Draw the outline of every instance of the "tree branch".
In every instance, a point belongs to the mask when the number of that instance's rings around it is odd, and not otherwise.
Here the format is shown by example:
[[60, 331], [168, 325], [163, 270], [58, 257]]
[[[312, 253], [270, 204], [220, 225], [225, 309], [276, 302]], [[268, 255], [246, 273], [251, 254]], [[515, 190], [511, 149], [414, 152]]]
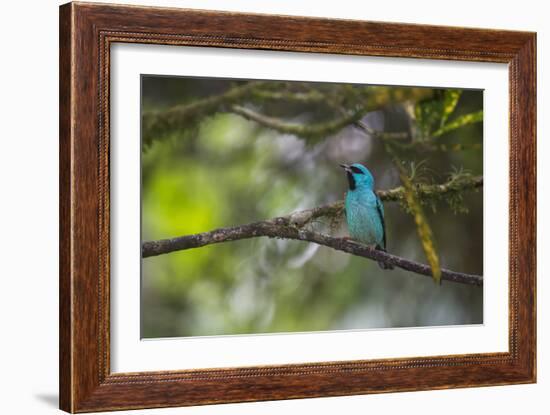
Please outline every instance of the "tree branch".
[[325, 103], [327, 99], [326, 95], [316, 90], [311, 90], [306, 92], [274, 91], [261, 89], [257, 89], [252, 92], [252, 96], [261, 100], [286, 101], [291, 102], [310, 104], [317, 103]]
[[[337, 217], [341, 215], [344, 208], [343, 201], [339, 201], [306, 210], [295, 212], [285, 216], [234, 227], [222, 228], [203, 233], [155, 241], [144, 242], [142, 246], [142, 258], [165, 254], [176, 251], [201, 247], [207, 245], [218, 243], [258, 237], [266, 237], [298, 240], [312, 242], [355, 255], [390, 264], [409, 271], [431, 277], [431, 268], [427, 265], [419, 263], [381, 251], [376, 250], [345, 238], [338, 238], [305, 229], [305, 225], [320, 217]], [[466, 179], [452, 179], [445, 183], [432, 185], [421, 185], [414, 188], [419, 197], [429, 198], [434, 197], [440, 197], [450, 192], [480, 188], [483, 183], [482, 177], [470, 177]], [[482, 276], [461, 273], [443, 269], [440, 277], [444, 280], [479, 286], [484, 285]], [[403, 187], [398, 188], [376, 192], [383, 201], [399, 201], [404, 197], [405, 191]]]
[[[379, 262], [384, 262], [411, 272], [431, 277], [431, 268], [427, 265], [423, 264], [381, 251], [345, 238], [337, 238], [324, 234], [300, 228], [292, 225], [290, 216], [286, 216], [252, 223], [240, 226], [217, 229], [209, 232], [156, 241], [145, 242], [142, 247], [142, 257], [145, 258], [182, 250], [190, 249], [218, 243], [259, 237], [263, 237], [298, 240], [310, 242], [325, 246], [354, 255], [364, 257]], [[468, 274], [442, 269], [441, 274], [441, 279], [464, 284], [479, 286], [483, 286], [483, 276]]]
[[410, 138], [410, 134], [407, 132], [386, 132], [373, 129], [363, 122], [359, 120], [354, 123], [354, 126], [358, 128], [368, 135], [386, 141], [392, 141], [392, 144], [396, 145], [401, 149], [419, 148], [425, 151], [438, 151], [442, 152], [459, 151], [478, 150], [482, 148], [482, 143], [435, 143], [430, 139], [426, 139], [419, 141], [401, 142], [404, 140]]
[[410, 134], [407, 132], [388, 132], [376, 130], [371, 128], [364, 122], [359, 120], [354, 123], [354, 126], [358, 128], [368, 135], [384, 140], [401, 140], [409, 138]]
[[339, 118], [326, 122], [311, 124], [304, 124], [288, 122], [281, 119], [264, 115], [249, 108], [247, 108], [237, 105], [233, 105], [230, 110], [235, 113], [250, 121], [253, 121], [263, 126], [277, 131], [284, 134], [293, 134], [301, 137], [318, 138], [324, 137], [335, 133], [352, 123], [363, 117], [368, 110], [363, 107], [359, 107], [347, 114]]
[[[463, 175], [452, 178], [446, 182], [441, 184], [421, 184], [415, 186], [415, 191], [418, 197], [424, 201], [429, 199], [440, 198], [451, 193], [477, 189], [483, 186], [483, 176], [471, 176]], [[336, 202], [305, 210], [293, 213], [290, 216], [293, 224], [297, 226], [302, 226], [315, 219], [322, 217], [338, 217], [343, 211], [345, 203], [341, 200]], [[402, 201], [406, 192], [402, 185], [395, 188], [387, 190], [380, 190], [375, 191], [382, 201]]]
[[280, 83], [279, 82], [259, 81], [252, 81], [242, 85], [233, 87], [220, 94], [211, 96], [193, 101], [189, 103], [178, 105], [162, 111], [151, 111], [142, 113], [142, 122], [143, 136], [146, 142], [150, 142], [153, 137], [158, 137], [175, 130], [188, 127], [190, 122], [198, 118], [220, 111], [225, 106], [230, 106], [254, 93], [259, 87], [268, 91], [277, 87]]
[[363, 90], [358, 90], [357, 101], [352, 110], [347, 112], [332, 120], [318, 123], [306, 124], [301, 124], [289, 122], [283, 119], [269, 116], [258, 112], [252, 109], [239, 105], [235, 105], [230, 108], [230, 111], [256, 123], [284, 134], [291, 134], [308, 138], [320, 138], [336, 133], [349, 125], [355, 124], [367, 113], [384, 107], [391, 103], [406, 101], [412, 99], [419, 99], [430, 95], [432, 92], [426, 89], [412, 88], [405, 90], [397, 90], [387, 87], [369, 87]]
[[[285, 94], [268, 93], [277, 89], [281, 82], [267, 81], [253, 81], [243, 85], [234, 87], [218, 95], [211, 96], [161, 111], [151, 111], [142, 113], [142, 133], [144, 143], [150, 143], [154, 139], [164, 136], [168, 133], [188, 129], [196, 121], [206, 116], [219, 112], [233, 112], [268, 128], [304, 137], [317, 138], [335, 133], [357, 120], [367, 113], [381, 108], [391, 103], [409, 100], [417, 100], [432, 94], [431, 90], [424, 88], [408, 88], [404, 90], [378, 86], [369, 86], [354, 92], [354, 99], [351, 105], [354, 109], [345, 115], [329, 121], [307, 125], [289, 123], [284, 120], [264, 115], [245, 107], [236, 105], [244, 100], [258, 98], [284, 99]], [[292, 95], [292, 99], [300, 99], [304, 101], [318, 99], [318, 94], [313, 92], [307, 95]]]

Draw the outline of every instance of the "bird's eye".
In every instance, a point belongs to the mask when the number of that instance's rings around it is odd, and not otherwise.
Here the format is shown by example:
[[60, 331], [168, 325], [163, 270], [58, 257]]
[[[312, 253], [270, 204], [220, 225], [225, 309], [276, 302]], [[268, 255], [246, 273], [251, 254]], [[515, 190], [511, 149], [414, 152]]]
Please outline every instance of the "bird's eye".
[[351, 170], [352, 172], [356, 174], [364, 174], [362, 170], [360, 168], [353, 166], [352, 165]]

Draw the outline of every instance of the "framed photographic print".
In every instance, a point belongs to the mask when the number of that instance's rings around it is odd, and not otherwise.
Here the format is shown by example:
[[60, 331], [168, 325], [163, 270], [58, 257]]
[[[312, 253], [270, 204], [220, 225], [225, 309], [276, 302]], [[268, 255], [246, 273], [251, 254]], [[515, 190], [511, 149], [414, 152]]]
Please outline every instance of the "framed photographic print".
[[60, 407], [68, 413], [525, 383], [536, 380], [535, 285], [536, 236], [535, 232], [536, 40], [535, 33], [98, 4], [70, 3], [60, 7]]

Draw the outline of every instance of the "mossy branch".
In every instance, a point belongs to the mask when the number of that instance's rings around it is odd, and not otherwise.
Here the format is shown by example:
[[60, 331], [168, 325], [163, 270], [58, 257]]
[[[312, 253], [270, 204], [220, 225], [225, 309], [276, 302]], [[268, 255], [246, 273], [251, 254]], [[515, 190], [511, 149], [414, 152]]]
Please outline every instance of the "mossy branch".
[[327, 99], [326, 95], [315, 89], [305, 92], [277, 91], [267, 90], [258, 88], [253, 91], [251, 95], [258, 100], [267, 101], [271, 100], [274, 101], [283, 101], [307, 104], [324, 103]]
[[[471, 190], [480, 189], [483, 185], [483, 176], [476, 176], [461, 175], [453, 177], [445, 183], [437, 184], [416, 184], [413, 188], [418, 198], [424, 202], [431, 200], [439, 200], [449, 195]], [[297, 226], [301, 227], [314, 220], [323, 217], [336, 218], [342, 216], [344, 209], [344, 203], [341, 199], [340, 201], [293, 213], [289, 215], [293, 224]], [[392, 189], [375, 191], [383, 202], [403, 202], [405, 199], [405, 190], [403, 185]]]
[[259, 89], [267, 91], [272, 90], [280, 86], [280, 83], [264, 81], [253, 81], [243, 85], [232, 87], [223, 93], [196, 100], [190, 103], [174, 106], [165, 110], [157, 111], [150, 111], [142, 113], [142, 133], [144, 143], [149, 143], [155, 138], [160, 138], [173, 131], [187, 129], [195, 121], [203, 117], [222, 110], [224, 107], [228, 107], [240, 101], [249, 96]]
[[303, 102], [318, 102], [322, 93], [314, 90], [306, 93], [281, 92], [277, 90], [281, 83], [270, 81], [254, 81], [243, 85], [231, 88], [223, 93], [198, 100], [188, 104], [178, 105], [165, 110], [144, 112], [142, 116], [142, 131], [143, 141], [145, 145], [174, 131], [183, 131], [188, 129], [201, 119], [219, 112], [231, 112], [236, 113], [267, 128], [273, 129], [283, 133], [312, 138], [320, 138], [337, 132], [358, 120], [367, 113], [397, 102], [420, 99], [432, 94], [431, 90], [424, 88], [417, 88], [397, 89], [389, 87], [373, 86], [353, 90], [348, 107], [353, 108], [345, 114], [337, 116], [331, 120], [304, 124], [299, 124], [262, 114], [248, 107], [243, 106], [244, 102], [271, 99], [282, 99], [289, 98]]
[[404, 192], [404, 197], [409, 211], [412, 215], [415, 221], [417, 232], [427, 259], [430, 265], [431, 271], [433, 278], [436, 283], [441, 283], [441, 268], [438, 254], [436, 250], [432, 231], [423, 209], [417, 193], [413, 184], [402, 164], [394, 156], [394, 163], [398, 169], [401, 180], [403, 184]]

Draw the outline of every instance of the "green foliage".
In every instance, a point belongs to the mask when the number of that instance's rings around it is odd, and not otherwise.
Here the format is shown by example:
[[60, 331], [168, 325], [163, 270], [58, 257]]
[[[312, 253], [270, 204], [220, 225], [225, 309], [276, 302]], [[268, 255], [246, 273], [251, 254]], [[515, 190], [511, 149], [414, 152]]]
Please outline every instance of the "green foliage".
[[440, 120], [442, 120], [443, 102], [439, 99], [426, 99], [418, 103], [415, 108], [415, 115], [419, 133], [417, 138], [420, 142], [429, 139], [434, 128], [434, 126], [440, 124]]
[[461, 91], [454, 89], [448, 89], [443, 92], [442, 108], [439, 126], [441, 129], [445, 124], [450, 116], [454, 111], [457, 105], [461, 95]]
[[433, 97], [418, 102], [415, 107], [415, 116], [419, 134], [416, 140], [423, 141], [430, 140], [435, 137], [438, 137], [466, 125], [483, 121], [483, 112], [482, 110], [462, 115], [454, 118], [453, 120], [449, 121], [455, 110], [462, 94], [461, 90], [451, 89], [447, 89]]
[[470, 124], [483, 121], [483, 111], [477, 111], [477, 112], [466, 114], [456, 118], [451, 122], [444, 124], [437, 130], [433, 133], [433, 137], [438, 137], [449, 132]]

